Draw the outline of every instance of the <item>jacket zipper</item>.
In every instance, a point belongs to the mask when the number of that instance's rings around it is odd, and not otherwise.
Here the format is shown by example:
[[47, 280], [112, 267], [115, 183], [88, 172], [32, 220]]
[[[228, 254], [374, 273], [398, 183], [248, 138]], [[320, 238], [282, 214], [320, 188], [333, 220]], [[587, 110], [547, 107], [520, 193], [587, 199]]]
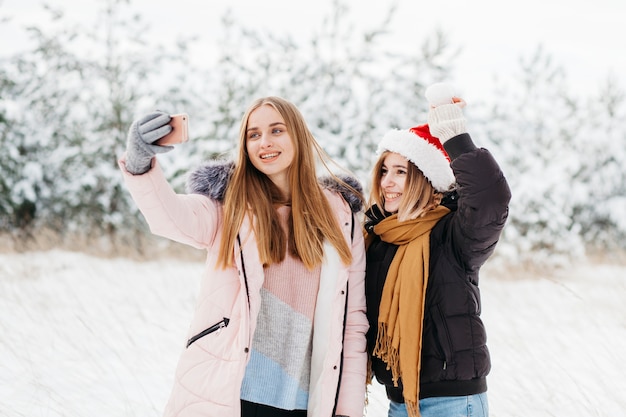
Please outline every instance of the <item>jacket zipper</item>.
[[230, 320], [228, 318], [224, 317], [221, 321], [213, 325], [189, 339], [187, 343], [187, 348], [196, 341], [201, 338], [221, 329], [228, 326]]
[[436, 312], [434, 314], [433, 319], [435, 323], [435, 329], [438, 337], [437, 344], [442, 353], [443, 359], [442, 369], [446, 370], [448, 366], [448, 362], [452, 359], [452, 349], [449, 332], [446, 325], [446, 321], [442, 311], [441, 310], [438, 305], [435, 307]]

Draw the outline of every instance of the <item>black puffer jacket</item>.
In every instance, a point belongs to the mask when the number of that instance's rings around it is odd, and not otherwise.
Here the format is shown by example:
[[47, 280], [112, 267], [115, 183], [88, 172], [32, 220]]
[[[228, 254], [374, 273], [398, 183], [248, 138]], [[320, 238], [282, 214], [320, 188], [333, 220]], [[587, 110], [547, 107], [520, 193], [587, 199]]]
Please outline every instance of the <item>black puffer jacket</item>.
[[[468, 134], [461, 134], [447, 141], [444, 146], [452, 160], [451, 166], [456, 177], [457, 189], [446, 197], [442, 203], [452, 210], [435, 225], [430, 236], [430, 269], [427, 289], [422, 344], [422, 362], [420, 378], [420, 398], [479, 394], [487, 390], [486, 377], [491, 367], [489, 354], [486, 344], [486, 332], [480, 317], [481, 309], [479, 285], [479, 269], [493, 252], [508, 215], [508, 205], [511, 195], [506, 179], [489, 151], [476, 147]], [[366, 282], [367, 312], [370, 328], [368, 335], [368, 348], [372, 361], [374, 374], [378, 381], [386, 386], [388, 397], [397, 402], [403, 402], [402, 386], [394, 387], [390, 372], [381, 360], [371, 355], [376, 338], [378, 309], [388, 268], [398, 247], [381, 241], [377, 236], [369, 247], [367, 253]], [[385, 216], [376, 206], [367, 211], [368, 220], [365, 225], [368, 231]]]

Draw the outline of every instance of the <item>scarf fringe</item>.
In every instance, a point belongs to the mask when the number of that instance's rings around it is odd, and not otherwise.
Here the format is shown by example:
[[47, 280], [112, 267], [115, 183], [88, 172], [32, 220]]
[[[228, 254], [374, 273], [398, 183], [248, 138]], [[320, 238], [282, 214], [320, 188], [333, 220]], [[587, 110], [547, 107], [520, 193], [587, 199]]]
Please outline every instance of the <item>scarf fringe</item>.
[[393, 383], [397, 388], [400, 375], [400, 370], [399, 353], [397, 349], [392, 346], [392, 340], [388, 333], [387, 323], [378, 322], [378, 332], [373, 354], [382, 360], [387, 364], [387, 369], [391, 370]]
[[406, 406], [409, 417], [420, 417], [421, 415], [419, 409], [419, 403], [420, 402], [416, 403], [413, 401], [407, 401], [405, 398], [405, 406]]

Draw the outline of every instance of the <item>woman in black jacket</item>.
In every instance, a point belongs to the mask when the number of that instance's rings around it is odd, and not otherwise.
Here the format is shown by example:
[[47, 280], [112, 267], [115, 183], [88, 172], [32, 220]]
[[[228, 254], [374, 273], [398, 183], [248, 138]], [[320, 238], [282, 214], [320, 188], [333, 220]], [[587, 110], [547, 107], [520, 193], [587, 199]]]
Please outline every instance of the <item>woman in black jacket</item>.
[[369, 321], [368, 346], [372, 375], [385, 386], [390, 403], [389, 417], [411, 416], [438, 417], [465, 415], [488, 416], [486, 377], [490, 369], [490, 360], [486, 342], [486, 333], [480, 317], [479, 269], [493, 252], [507, 218], [510, 192], [506, 179], [488, 150], [476, 147], [466, 130], [463, 113], [464, 101], [449, 94], [449, 86], [436, 83], [427, 90], [431, 105], [427, 124], [406, 130], [392, 130], [384, 136], [378, 148], [380, 156], [374, 168], [370, 204], [365, 221], [367, 254], [366, 281], [367, 313]]

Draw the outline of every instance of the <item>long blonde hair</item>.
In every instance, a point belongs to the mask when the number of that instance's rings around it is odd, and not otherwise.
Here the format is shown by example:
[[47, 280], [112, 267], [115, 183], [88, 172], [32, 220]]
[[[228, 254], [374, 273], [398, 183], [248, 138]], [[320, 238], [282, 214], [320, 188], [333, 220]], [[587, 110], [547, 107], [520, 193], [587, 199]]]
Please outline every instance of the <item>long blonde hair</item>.
[[[407, 168], [407, 176], [401, 202], [398, 209], [398, 220], [402, 221], [415, 219], [434, 209], [439, 206], [443, 198], [443, 194], [436, 191], [430, 182], [418, 167], [410, 161], [408, 161]], [[386, 156], [390, 154], [390, 151], [384, 151], [377, 160], [372, 172], [372, 182], [369, 202], [369, 206], [376, 204], [379, 208], [384, 209], [384, 194], [380, 184], [383, 170], [383, 166]]]
[[[352, 257], [351, 250], [342, 234], [330, 205], [317, 181], [315, 152], [328, 170], [325, 161], [330, 160], [317, 143], [296, 106], [280, 97], [265, 97], [254, 101], [242, 117], [239, 138], [239, 152], [233, 173], [225, 192], [224, 207], [224, 229], [218, 256], [218, 265], [224, 268], [234, 265], [233, 250], [244, 216], [249, 215], [254, 221], [254, 228], [260, 259], [264, 266], [282, 261], [286, 253], [287, 238], [293, 255], [302, 261], [307, 268], [312, 269], [321, 264], [323, 257], [323, 243], [326, 239], [335, 247], [343, 263], [350, 264]], [[285, 235], [281, 227], [274, 207], [276, 203], [289, 203], [267, 176], [259, 171], [252, 165], [246, 147], [248, 120], [251, 112], [264, 105], [272, 106], [283, 118], [294, 146], [294, 158], [288, 170], [288, 175], [291, 192], [291, 214], [289, 219], [288, 236]]]

